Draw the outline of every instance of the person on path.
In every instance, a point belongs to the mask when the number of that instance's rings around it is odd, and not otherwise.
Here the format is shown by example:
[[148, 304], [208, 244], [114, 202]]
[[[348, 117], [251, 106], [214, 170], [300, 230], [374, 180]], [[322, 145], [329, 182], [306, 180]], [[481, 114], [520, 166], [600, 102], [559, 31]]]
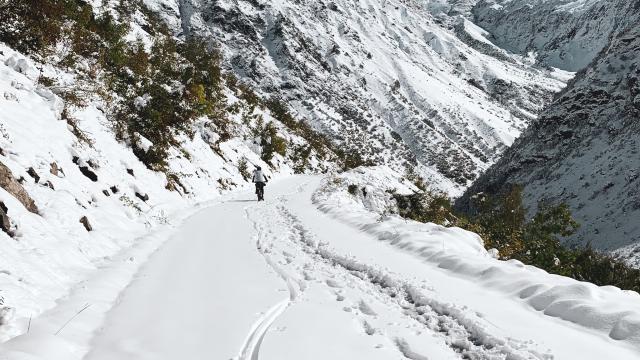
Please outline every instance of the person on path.
[[256, 168], [253, 173], [252, 180], [256, 187], [256, 193], [258, 196], [258, 201], [264, 201], [264, 187], [265, 187], [268, 180], [267, 178], [262, 171], [260, 166], [256, 166]]

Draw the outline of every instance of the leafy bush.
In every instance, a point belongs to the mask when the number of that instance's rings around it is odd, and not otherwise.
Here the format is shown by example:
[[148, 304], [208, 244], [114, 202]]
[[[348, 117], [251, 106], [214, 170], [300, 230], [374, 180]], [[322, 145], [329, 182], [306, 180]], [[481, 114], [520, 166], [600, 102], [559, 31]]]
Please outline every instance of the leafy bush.
[[533, 219], [525, 224], [523, 234], [523, 240], [526, 251], [522, 253], [513, 255], [523, 261], [545, 269], [558, 273], [566, 273], [565, 263], [570, 263], [569, 256], [560, 242], [560, 238], [572, 235], [580, 225], [572, 218], [569, 208], [566, 204], [561, 204], [556, 206], [541, 205]]
[[[190, 38], [183, 43], [177, 42], [163, 23], [153, 14], [132, 0], [122, 0], [118, 6], [122, 12], [120, 21], [115, 19], [108, 11], [97, 17], [91, 5], [81, 0], [16, 0], [3, 5], [0, 15], [0, 40], [25, 53], [42, 56], [54, 50], [59, 43], [64, 45], [62, 65], [74, 67], [78, 59], [87, 59], [93, 66], [102, 70], [108, 100], [114, 100], [110, 115], [119, 138], [129, 141], [135, 154], [150, 168], [159, 170], [165, 168], [168, 149], [172, 146], [177, 146], [176, 136], [180, 134], [193, 135], [191, 126], [194, 119], [208, 115], [220, 128], [227, 129], [225, 114], [226, 109], [219, 53], [200, 38]], [[153, 47], [149, 53], [140, 41], [129, 44], [125, 37], [129, 30], [127, 17], [137, 9], [143, 10], [149, 20], [148, 31], [156, 36]], [[83, 107], [83, 97], [74, 92], [68, 92], [64, 100]], [[136, 140], [141, 136], [149, 140], [154, 145], [148, 149], [142, 149]], [[109, 94], [119, 94], [117, 98], [111, 99]]]
[[246, 182], [251, 176], [251, 175], [248, 168], [248, 163], [247, 159], [244, 157], [239, 160], [238, 165], [239, 166], [237, 166], [240, 173], [243, 177]]
[[419, 189], [423, 191], [427, 191], [427, 187], [422, 178], [422, 177], [417, 174], [414, 167], [409, 165], [405, 168], [405, 173], [404, 177], [411, 182]]
[[623, 262], [610, 256], [599, 253], [592, 249], [590, 245], [585, 248], [579, 249], [574, 249], [568, 252], [568, 259], [567, 264], [563, 275], [569, 276], [582, 281], [587, 281], [601, 286], [608, 285], [614, 285], [624, 289], [632, 290], [640, 292], [640, 270], [632, 268]]
[[71, 5], [72, 1], [41, 0], [17, 0], [3, 3], [0, 13], [0, 41], [4, 42], [13, 48], [24, 53], [31, 54], [43, 51], [46, 48], [58, 42], [61, 36], [64, 22], [68, 11], [67, 7]]
[[286, 149], [287, 145], [286, 140], [278, 136], [277, 130], [273, 123], [270, 122], [265, 126], [260, 135], [261, 137], [262, 154], [261, 157], [266, 163], [270, 163], [275, 153], [279, 154], [282, 156], [286, 156]]
[[481, 194], [475, 198], [475, 203], [477, 208], [477, 212], [471, 220], [476, 223], [483, 229], [485, 245], [489, 248], [496, 248], [503, 257], [507, 258], [511, 258], [516, 254], [521, 254], [524, 250], [525, 246], [523, 241], [523, 237], [526, 211], [522, 202], [522, 194], [523, 188], [519, 186], [515, 186], [500, 196], [494, 197], [485, 196]]
[[422, 192], [410, 195], [402, 195], [395, 193], [393, 195], [397, 205], [400, 216], [422, 222], [430, 222], [442, 225], [450, 225], [456, 218], [453, 214], [450, 199], [445, 194], [429, 191], [422, 191]]
[[311, 145], [302, 145], [294, 147], [293, 154], [290, 159], [294, 162], [293, 168], [295, 173], [299, 174], [303, 173], [305, 168], [308, 166], [311, 153], [313, 149]]
[[315, 131], [309, 124], [304, 121], [297, 121], [290, 112], [287, 106], [283, 100], [277, 97], [273, 97], [263, 103], [270, 111], [271, 115], [294, 133], [304, 139], [316, 152], [321, 158], [327, 157], [330, 153], [337, 154], [339, 150], [326, 136]]
[[343, 171], [345, 171], [356, 168], [362, 166], [373, 166], [376, 164], [371, 161], [363, 159], [365, 158], [355, 149], [351, 150], [336, 149], [335, 152], [336, 153], [341, 167]]
[[[3, 4], [0, 13], [0, 40], [19, 51], [27, 54], [43, 56], [51, 53], [57, 44], [63, 41], [68, 44], [71, 50], [70, 58], [65, 59], [66, 63], [73, 64], [73, 57], [77, 56], [98, 59], [113, 59], [116, 52], [122, 52], [125, 44], [124, 37], [128, 29], [125, 21], [119, 23], [107, 12], [97, 18], [94, 14], [92, 6], [81, 0], [14, 0]], [[110, 52], [112, 56], [105, 56]]]

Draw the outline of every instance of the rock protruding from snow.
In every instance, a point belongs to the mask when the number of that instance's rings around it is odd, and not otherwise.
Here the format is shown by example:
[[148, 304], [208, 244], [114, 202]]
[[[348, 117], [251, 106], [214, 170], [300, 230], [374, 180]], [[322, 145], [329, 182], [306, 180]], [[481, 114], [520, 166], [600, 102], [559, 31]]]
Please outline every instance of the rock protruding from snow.
[[26, 209], [33, 213], [38, 213], [38, 209], [33, 199], [29, 195], [23, 187], [14, 177], [11, 171], [7, 166], [0, 162], [0, 187], [6, 191], [13, 196], [24, 205]]
[[52, 162], [50, 165], [50, 173], [55, 176], [60, 177], [64, 177], [64, 173], [63, 169], [55, 162]]
[[11, 236], [13, 236], [13, 233], [11, 229], [11, 224], [10, 220], [8, 216], [8, 209], [4, 203], [0, 201], [0, 230], [1, 230]]
[[88, 232], [93, 231], [93, 228], [89, 221], [89, 220], [86, 216], [82, 216], [79, 221], [84, 227]]
[[33, 79], [39, 74], [30, 63], [24, 58], [18, 57], [17, 55], [13, 55], [5, 60], [4, 64], [12, 69]]

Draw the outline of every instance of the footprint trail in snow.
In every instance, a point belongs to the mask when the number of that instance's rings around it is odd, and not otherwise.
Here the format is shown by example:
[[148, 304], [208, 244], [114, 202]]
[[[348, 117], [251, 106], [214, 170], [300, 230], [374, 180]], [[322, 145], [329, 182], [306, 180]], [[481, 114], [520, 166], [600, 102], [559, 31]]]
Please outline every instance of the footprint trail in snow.
[[[271, 322], [265, 326], [263, 321], [257, 350], [246, 351], [242, 360], [268, 360], [258, 355], [260, 345], [264, 338], [263, 347], [269, 348], [269, 326], [280, 324], [283, 313], [312, 304], [322, 307], [327, 311], [340, 312], [348, 316], [355, 336], [366, 335], [370, 349], [376, 349], [381, 358], [396, 358], [389, 355], [415, 360], [434, 359], [553, 359], [552, 355], [539, 350], [534, 343], [491, 335], [491, 326], [470, 310], [432, 299], [426, 284], [414, 284], [387, 270], [374, 268], [348, 256], [336, 254], [314, 234], [309, 231], [299, 219], [288, 210], [286, 196], [281, 196], [274, 201], [247, 208], [247, 215], [254, 223], [258, 238], [257, 247], [270, 265], [287, 284], [291, 297], [278, 314], [269, 318]], [[295, 343], [299, 336], [291, 331], [272, 335], [281, 339], [280, 343]], [[275, 359], [279, 349], [270, 349], [267, 359]], [[314, 324], [310, 323], [306, 330], [314, 332]], [[307, 288], [311, 290], [301, 294], [297, 292]], [[283, 320], [284, 325], [291, 320]]]

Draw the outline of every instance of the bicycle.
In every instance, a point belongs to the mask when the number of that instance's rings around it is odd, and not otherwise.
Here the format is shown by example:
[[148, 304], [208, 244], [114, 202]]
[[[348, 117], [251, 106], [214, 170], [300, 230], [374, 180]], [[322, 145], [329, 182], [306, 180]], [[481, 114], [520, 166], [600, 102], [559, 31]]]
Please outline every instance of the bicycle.
[[256, 194], [258, 198], [258, 201], [264, 201], [264, 188], [266, 184], [262, 182], [257, 182], [256, 185]]

